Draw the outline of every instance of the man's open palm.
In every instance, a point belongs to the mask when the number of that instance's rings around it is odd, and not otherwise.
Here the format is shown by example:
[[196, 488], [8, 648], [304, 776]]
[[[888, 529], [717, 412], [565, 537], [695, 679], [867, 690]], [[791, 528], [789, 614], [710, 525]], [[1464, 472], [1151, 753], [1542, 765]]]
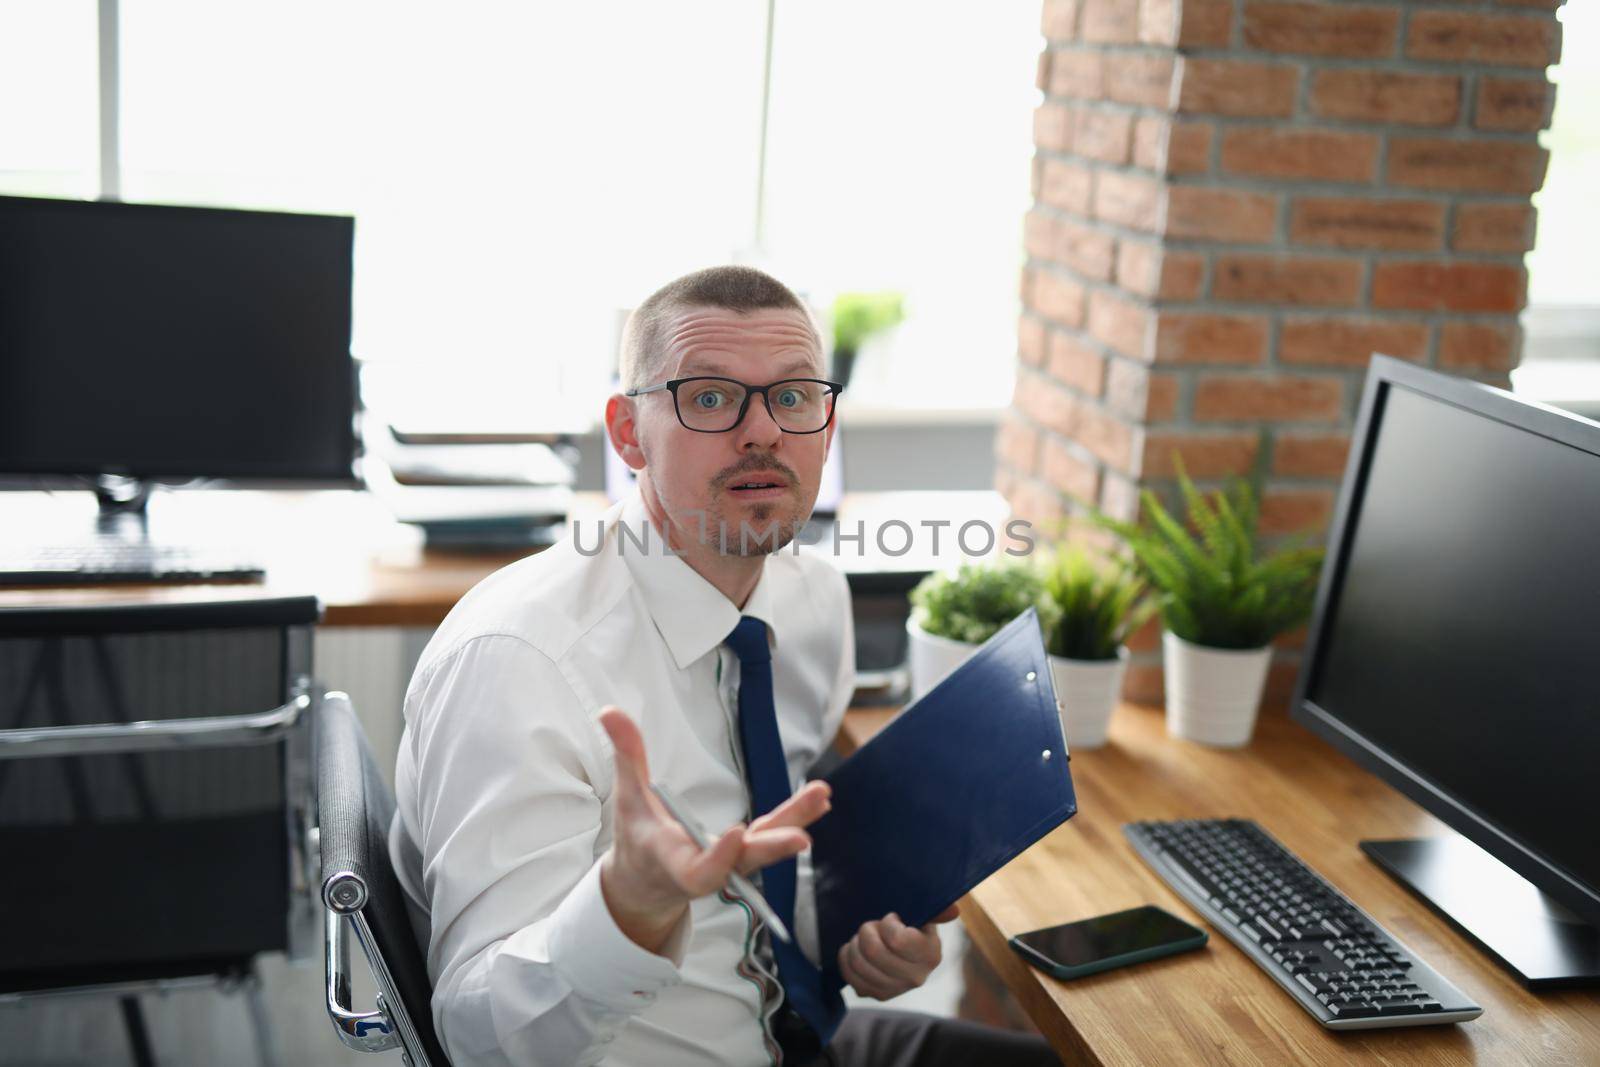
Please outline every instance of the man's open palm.
[[621, 928], [635, 941], [654, 951], [681, 916], [689, 901], [718, 891], [735, 868], [745, 875], [801, 852], [811, 841], [804, 828], [829, 810], [829, 786], [812, 781], [771, 812], [752, 821], [750, 825], [735, 824], [713, 840], [710, 848], [700, 849], [649, 789], [650, 777], [642, 734], [631, 718], [619, 708], [607, 706], [598, 717], [615, 750], [616, 800], [612, 849], [602, 862], [602, 885], [608, 905]]

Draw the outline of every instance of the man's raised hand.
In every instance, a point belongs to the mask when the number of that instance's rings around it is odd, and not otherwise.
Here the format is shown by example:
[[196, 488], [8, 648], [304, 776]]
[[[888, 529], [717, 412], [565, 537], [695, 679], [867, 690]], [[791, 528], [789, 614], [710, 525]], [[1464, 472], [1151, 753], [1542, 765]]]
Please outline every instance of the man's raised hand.
[[746, 874], [795, 855], [810, 845], [805, 828], [829, 809], [829, 786], [812, 781], [771, 812], [752, 821], [748, 827], [736, 823], [701, 850], [649, 789], [650, 779], [643, 738], [635, 722], [619, 708], [608, 706], [599, 715], [599, 722], [610, 738], [615, 752], [616, 799], [612, 846], [601, 860], [601, 887], [608, 908], [624, 934], [649, 951], [659, 951], [693, 899], [718, 891], [734, 869]]

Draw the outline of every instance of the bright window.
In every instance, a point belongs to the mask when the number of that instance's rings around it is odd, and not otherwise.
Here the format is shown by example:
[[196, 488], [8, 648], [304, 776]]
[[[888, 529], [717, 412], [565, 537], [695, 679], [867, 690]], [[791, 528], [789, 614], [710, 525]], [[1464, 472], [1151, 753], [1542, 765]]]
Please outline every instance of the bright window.
[[[130, 200], [346, 213], [358, 216], [353, 349], [364, 361], [510, 384], [496, 399], [598, 411], [613, 368], [621, 313], [668, 279], [703, 266], [740, 260], [769, 268], [824, 310], [840, 290], [893, 288], [906, 293], [908, 322], [861, 355], [852, 399], [865, 406], [1003, 407], [1011, 393], [1022, 219], [1027, 208], [1038, 12], [1029, 5], [994, 5], [977, 16], [950, 18], [912, 1], [781, 0], [776, 6], [764, 245], [755, 246], [766, 6], [758, 0], [608, 0], [604, 3], [400, 5], [373, 0], [280, 0], [272, 4], [129, 0], [121, 2], [121, 195]], [[0, 191], [77, 196], [97, 195], [96, 4], [91, 0], [0, 0], [0, 93], [34, 106], [0, 108]]]

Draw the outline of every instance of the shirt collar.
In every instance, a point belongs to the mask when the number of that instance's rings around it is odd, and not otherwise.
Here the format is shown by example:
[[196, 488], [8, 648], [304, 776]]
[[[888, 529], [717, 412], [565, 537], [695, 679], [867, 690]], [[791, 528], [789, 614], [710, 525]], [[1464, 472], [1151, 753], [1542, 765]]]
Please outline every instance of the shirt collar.
[[637, 488], [622, 504], [618, 521], [632, 532], [625, 538], [619, 529], [617, 548], [643, 598], [646, 610], [669, 648], [679, 669], [684, 669], [721, 644], [745, 614], [766, 622], [772, 644], [777, 645], [781, 630], [774, 607], [781, 599], [776, 585], [783, 583], [783, 570], [764, 559], [760, 578], [742, 611], [679, 556], [666, 553], [664, 537], [649, 518]]

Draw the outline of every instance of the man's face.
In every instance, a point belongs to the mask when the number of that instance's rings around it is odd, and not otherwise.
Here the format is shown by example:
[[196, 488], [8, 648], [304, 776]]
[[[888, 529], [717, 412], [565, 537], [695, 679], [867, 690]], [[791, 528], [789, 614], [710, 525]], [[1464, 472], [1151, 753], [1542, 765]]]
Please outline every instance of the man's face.
[[[625, 448], [622, 454], [638, 469], [683, 544], [704, 543], [713, 551], [754, 556], [782, 548], [811, 514], [834, 427], [818, 433], [794, 434], [780, 430], [759, 395], [751, 395], [744, 417], [734, 429], [720, 433], [695, 432], [679, 423], [669, 390], [634, 397], [636, 437], [643, 463], [634, 463]], [[804, 314], [790, 310], [763, 310], [744, 314], [712, 307], [682, 310], [667, 323], [662, 369], [647, 384], [699, 375], [725, 376], [753, 386], [788, 378], [823, 377], [822, 355]], [[741, 488], [751, 482], [774, 484], [772, 488]], [[753, 533], [742, 539], [742, 525]], [[767, 533], [776, 524], [776, 537]]]

